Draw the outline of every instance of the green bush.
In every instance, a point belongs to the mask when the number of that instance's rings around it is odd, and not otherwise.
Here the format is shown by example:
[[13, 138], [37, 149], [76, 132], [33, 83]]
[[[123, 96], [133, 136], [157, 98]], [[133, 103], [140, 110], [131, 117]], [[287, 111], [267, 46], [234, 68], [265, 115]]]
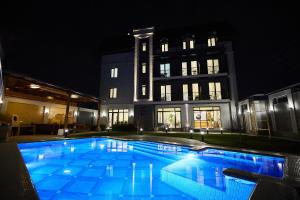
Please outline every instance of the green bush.
[[136, 126], [135, 128], [134, 124], [123, 124], [119, 123], [121, 124], [115, 124], [112, 126], [112, 130], [115, 131], [136, 131]]

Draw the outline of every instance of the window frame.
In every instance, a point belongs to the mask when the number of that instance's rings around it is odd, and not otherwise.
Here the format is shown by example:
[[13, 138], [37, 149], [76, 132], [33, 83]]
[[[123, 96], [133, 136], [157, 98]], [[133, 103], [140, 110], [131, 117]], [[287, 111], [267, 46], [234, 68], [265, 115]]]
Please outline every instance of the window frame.
[[117, 97], [117, 88], [110, 88], [109, 91], [109, 98], [112, 99], [116, 99]]
[[110, 73], [110, 77], [113, 78], [118, 78], [118, 68], [116, 67], [112, 68], [111, 67]]
[[[171, 101], [172, 97], [171, 99], [172, 94], [170, 93], [172, 93], [171, 89], [171, 85], [161, 85], [160, 88], [160, 92], [161, 100], [164, 101]], [[169, 89], [169, 93], [168, 91]]]

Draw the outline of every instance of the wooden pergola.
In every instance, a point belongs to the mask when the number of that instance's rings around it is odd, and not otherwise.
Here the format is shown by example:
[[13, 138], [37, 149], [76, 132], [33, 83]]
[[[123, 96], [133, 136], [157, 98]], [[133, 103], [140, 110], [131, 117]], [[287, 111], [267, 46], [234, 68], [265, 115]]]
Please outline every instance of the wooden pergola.
[[54, 103], [59, 104], [66, 105], [65, 115], [64, 120], [64, 131], [65, 135], [67, 134], [68, 122], [68, 115], [70, 106], [74, 106], [88, 104], [92, 104], [98, 108], [97, 129], [100, 130], [100, 113], [101, 101], [99, 98], [69, 89], [52, 84], [19, 74], [6, 71], [3, 71], [3, 79], [5, 91], [4, 90], [5, 96], [15, 97], [38, 101]]

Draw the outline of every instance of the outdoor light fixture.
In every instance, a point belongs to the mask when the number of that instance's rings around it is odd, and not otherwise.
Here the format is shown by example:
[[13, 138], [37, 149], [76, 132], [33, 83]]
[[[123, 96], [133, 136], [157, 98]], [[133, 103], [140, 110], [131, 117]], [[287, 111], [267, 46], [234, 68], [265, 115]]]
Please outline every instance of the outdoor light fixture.
[[55, 98], [51, 96], [47, 96], [47, 99], [51, 100]]
[[168, 133], [168, 127], [165, 127], [165, 132]]
[[78, 116], [78, 111], [76, 109], [74, 112], [74, 116]]
[[209, 134], [209, 128], [207, 126], [206, 131], [206, 133]]
[[79, 98], [79, 95], [75, 94], [71, 94], [71, 98], [75, 99]]
[[223, 133], [223, 128], [221, 126], [220, 131], [222, 135]]
[[200, 132], [201, 136], [201, 141], [204, 142], [204, 131], [202, 131]]
[[40, 85], [34, 84], [30, 84], [30, 88], [33, 89], [39, 89], [40, 87]]
[[143, 131], [143, 128], [140, 128], [140, 132], [142, 135]]
[[191, 128], [189, 132], [190, 133], [190, 137], [192, 140], [192, 135], [194, 132], [193, 128], [192, 130]]

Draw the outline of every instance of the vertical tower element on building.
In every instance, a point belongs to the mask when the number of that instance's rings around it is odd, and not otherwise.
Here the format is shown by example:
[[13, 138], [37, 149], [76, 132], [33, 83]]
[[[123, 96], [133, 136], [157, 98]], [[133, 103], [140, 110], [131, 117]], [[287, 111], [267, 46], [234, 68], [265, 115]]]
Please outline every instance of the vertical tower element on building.
[[153, 42], [154, 26], [149, 28], [139, 29], [133, 30], [133, 34], [135, 38], [134, 61], [134, 95], [133, 100], [134, 102], [147, 101], [153, 101]]

